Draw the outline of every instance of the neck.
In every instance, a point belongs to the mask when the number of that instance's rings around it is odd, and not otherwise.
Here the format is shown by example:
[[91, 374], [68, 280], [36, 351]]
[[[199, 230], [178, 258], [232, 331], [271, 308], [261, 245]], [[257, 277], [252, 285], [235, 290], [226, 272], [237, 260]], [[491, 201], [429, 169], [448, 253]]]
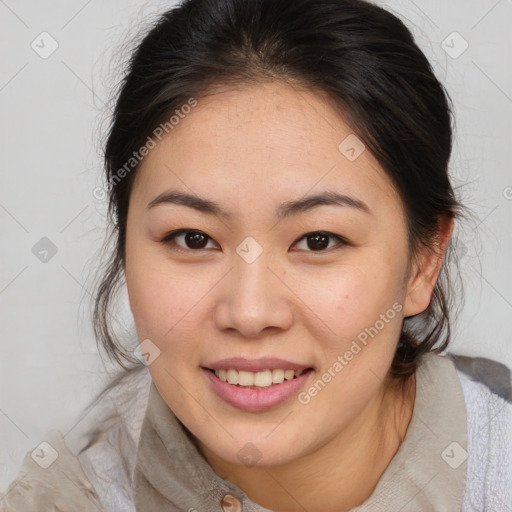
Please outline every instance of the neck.
[[306, 510], [310, 512], [347, 511], [359, 505], [369, 497], [403, 440], [412, 416], [415, 396], [415, 379], [413, 375], [403, 386], [389, 380], [382, 386], [369, 404], [350, 426], [325, 443], [320, 449], [284, 465], [260, 467], [246, 467], [229, 463], [219, 457], [196, 438], [196, 445], [216, 473], [236, 485], [245, 492], [252, 501], [272, 510], [283, 512]]

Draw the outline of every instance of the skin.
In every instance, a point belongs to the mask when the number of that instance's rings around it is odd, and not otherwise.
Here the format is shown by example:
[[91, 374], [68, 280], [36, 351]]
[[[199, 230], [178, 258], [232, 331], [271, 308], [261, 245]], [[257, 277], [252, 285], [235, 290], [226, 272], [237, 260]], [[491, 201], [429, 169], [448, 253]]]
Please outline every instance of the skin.
[[[256, 502], [272, 510], [345, 511], [363, 502], [370, 494], [404, 438], [414, 407], [415, 378], [400, 388], [388, 376], [404, 317], [419, 313], [428, 307], [453, 224], [444, 221], [437, 242], [411, 259], [402, 202], [388, 177], [368, 150], [350, 162], [337, 147], [353, 131], [323, 94], [276, 81], [216, 90], [198, 100], [197, 106], [143, 159], [131, 192], [127, 224], [125, 273], [130, 303], [140, 341], [150, 338], [162, 353], [148, 368], [161, 396], [190, 432], [199, 450], [217, 473], [240, 487]], [[314, 367], [305, 389], [323, 375], [366, 327], [371, 326], [397, 302], [403, 309], [305, 406], [294, 397], [277, 408], [263, 412], [245, 412], [228, 405], [214, 393], [200, 368], [225, 357], [278, 357]], [[323, 205], [278, 221], [274, 211], [281, 203], [330, 189], [365, 202], [370, 214], [348, 206]], [[231, 219], [218, 218], [182, 205], [163, 204], [147, 210], [148, 202], [170, 188], [213, 200], [233, 214]], [[164, 244], [165, 234], [184, 227], [207, 234], [203, 249], [188, 248], [183, 235]], [[332, 237], [327, 248], [316, 252], [303, 235], [320, 230], [343, 236], [349, 244], [341, 245]], [[246, 263], [235, 250], [248, 235], [254, 238], [264, 251], [253, 263]], [[237, 455], [249, 441], [262, 453], [256, 465], [244, 466]]]

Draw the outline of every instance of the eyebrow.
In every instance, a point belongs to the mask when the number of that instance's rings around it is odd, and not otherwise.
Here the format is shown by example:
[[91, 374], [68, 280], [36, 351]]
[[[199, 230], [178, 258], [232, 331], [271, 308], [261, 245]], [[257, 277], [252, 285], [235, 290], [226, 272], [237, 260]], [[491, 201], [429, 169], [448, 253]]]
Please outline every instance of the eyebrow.
[[[276, 210], [276, 217], [281, 220], [287, 217], [308, 211], [320, 206], [327, 205], [333, 205], [353, 208], [368, 214], [372, 214], [370, 208], [361, 200], [333, 191], [326, 191], [313, 195], [309, 195], [297, 200], [287, 201], [281, 204]], [[216, 202], [190, 194], [174, 190], [170, 190], [162, 193], [152, 200], [145, 208], [148, 210], [162, 204], [174, 204], [186, 206], [207, 214], [223, 218], [227, 220], [231, 219], [233, 215]]]

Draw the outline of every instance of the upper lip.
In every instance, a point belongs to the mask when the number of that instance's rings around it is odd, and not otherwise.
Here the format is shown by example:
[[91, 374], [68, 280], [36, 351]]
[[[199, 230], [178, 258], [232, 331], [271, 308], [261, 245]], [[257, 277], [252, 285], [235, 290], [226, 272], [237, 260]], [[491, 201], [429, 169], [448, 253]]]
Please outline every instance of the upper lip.
[[267, 370], [281, 369], [286, 370], [304, 370], [312, 367], [309, 365], [295, 362], [278, 358], [267, 358], [249, 359], [238, 357], [234, 358], [231, 358], [219, 360], [213, 363], [205, 365], [204, 367], [214, 370], [218, 370], [223, 369], [227, 370], [231, 369], [255, 372]]

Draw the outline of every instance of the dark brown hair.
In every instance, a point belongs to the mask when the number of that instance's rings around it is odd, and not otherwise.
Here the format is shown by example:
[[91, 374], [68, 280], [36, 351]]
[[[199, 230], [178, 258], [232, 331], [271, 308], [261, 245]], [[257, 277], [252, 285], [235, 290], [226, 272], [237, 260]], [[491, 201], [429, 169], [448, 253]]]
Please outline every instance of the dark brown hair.
[[[192, 98], [199, 98], [217, 84], [237, 85], [272, 80], [279, 80], [326, 94], [339, 109], [340, 114], [379, 162], [400, 194], [406, 211], [411, 256], [421, 247], [433, 247], [441, 218], [457, 216], [459, 208], [447, 173], [452, 143], [452, 116], [448, 95], [435, 76], [431, 66], [402, 21], [384, 9], [362, 0], [187, 0], [158, 18], [131, 56], [126, 73], [120, 85], [105, 147], [104, 156], [109, 203], [110, 238], [115, 244], [98, 284], [94, 308], [94, 326], [97, 342], [126, 370], [126, 364], [141, 364], [119, 341], [112, 327], [112, 301], [123, 281], [127, 213], [131, 189], [138, 167], [131, 157], [153, 134], [154, 129]], [[447, 347], [450, 337], [450, 296], [445, 264], [428, 309], [420, 315], [405, 320], [391, 370], [393, 376], [407, 377], [413, 374], [422, 355], [431, 351], [441, 352]]]

